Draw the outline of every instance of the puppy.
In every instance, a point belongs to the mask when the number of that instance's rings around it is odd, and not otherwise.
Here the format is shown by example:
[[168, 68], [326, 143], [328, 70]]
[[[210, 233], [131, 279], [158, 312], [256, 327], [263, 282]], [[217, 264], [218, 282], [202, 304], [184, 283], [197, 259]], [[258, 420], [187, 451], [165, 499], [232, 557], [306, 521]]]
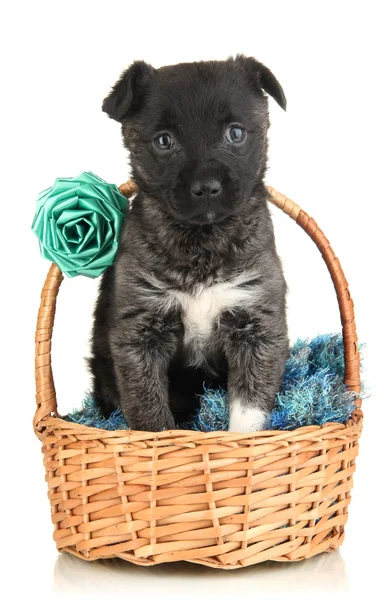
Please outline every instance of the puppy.
[[286, 311], [286, 285], [275, 245], [274, 234], [263, 183], [267, 162], [268, 94], [285, 110], [286, 100], [282, 88], [270, 70], [254, 59], [240, 56], [228, 60], [182, 64], [156, 69], [142, 61], [133, 63], [121, 76], [103, 103], [103, 111], [121, 124], [123, 140], [130, 155], [132, 176], [140, 188], [125, 219], [115, 264], [103, 274], [94, 317], [91, 365], [94, 397], [107, 415], [119, 405], [130, 428], [138, 430], [161, 431], [184, 421], [194, 409], [205, 384], [228, 386], [230, 432], [249, 432], [262, 429], [266, 423], [280, 385], [288, 350]]

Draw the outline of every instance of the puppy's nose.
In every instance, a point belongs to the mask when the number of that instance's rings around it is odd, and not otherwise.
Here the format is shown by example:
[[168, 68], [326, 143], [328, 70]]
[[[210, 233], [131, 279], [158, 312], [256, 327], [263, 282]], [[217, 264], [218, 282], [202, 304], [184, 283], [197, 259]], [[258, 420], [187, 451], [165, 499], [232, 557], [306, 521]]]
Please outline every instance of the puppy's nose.
[[222, 184], [216, 179], [205, 179], [207, 180], [196, 181], [192, 184], [191, 189], [192, 196], [196, 199], [204, 200], [213, 199], [217, 198], [220, 194], [222, 190]]

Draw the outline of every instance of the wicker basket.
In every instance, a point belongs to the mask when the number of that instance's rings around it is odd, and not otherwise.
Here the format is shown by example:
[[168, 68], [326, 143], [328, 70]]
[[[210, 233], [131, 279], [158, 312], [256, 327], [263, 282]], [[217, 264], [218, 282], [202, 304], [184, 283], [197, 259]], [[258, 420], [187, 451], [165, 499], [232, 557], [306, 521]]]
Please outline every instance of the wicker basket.
[[[41, 440], [57, 548], [87, 560], [116, 557], [141, 565], [146, 565], [183, 560], [218, 568], [233, 569], [269, 560], [296, 561], [338, 548], [343, 541], [362, 420], [361, 401], [349, 422], [304, 427], [291, 431], [264, 431], [248, 434], [221, 432], [204, 433], [175, 430], [154, 433], [124, 430], [106, 431], [67, 422], [58, 417], [51, 365], [51, 341], [57, 294], [63, 277], [58, 267], [52, 264], [42, 291], [36, 334], [36, 412], [33, 427]], [[349, 389], [360, 393], [360, 368], [353, 305], [343, 271], [326, 238], [315, 222], [291, 200], [269, 187], [270, 200], [298, 223], [318, 246], [330, 272], [339, 304], [344, 341], [345, 381]], [[135, 190], [131, 181], [119, 187], [128, 198]]]

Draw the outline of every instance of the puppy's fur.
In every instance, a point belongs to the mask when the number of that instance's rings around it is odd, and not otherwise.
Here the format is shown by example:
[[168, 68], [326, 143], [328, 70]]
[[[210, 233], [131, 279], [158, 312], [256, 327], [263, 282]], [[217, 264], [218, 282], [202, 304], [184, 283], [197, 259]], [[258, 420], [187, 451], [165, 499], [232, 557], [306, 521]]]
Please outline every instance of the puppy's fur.
[[[107, 414], [119, 405], [131, 429], [155, 431], [172, 428], [193, 410], [204, 383], [228, 386], [230, 430], [244, 432], [261, 429], [274, 404], [275, 395], [280, 385], [288, 350], [285, 297], [286, 286], [275, 245], [274, 235], [263, 182], [267, 158], [268, 103], [265, 91], [284, 109], [287, 104], [282, 88], [270, 70], [252, 58], [238, 56], [231, 60], [184, 64], [156, 69], [143, 62], [135, 62], [122, 75], [103, 104], [103, 111], [121, 123], [124, 143], [130, 154], [133, 177], [140, 189], [125, 219], [115, 264], [104, 273], [95, 312], [91, 366], [94, 384], [94, 396]], [[171, 143], [169, 148], [157, 147], [162, 141]], [[233, 142], [231, 135], [244, 138]]]

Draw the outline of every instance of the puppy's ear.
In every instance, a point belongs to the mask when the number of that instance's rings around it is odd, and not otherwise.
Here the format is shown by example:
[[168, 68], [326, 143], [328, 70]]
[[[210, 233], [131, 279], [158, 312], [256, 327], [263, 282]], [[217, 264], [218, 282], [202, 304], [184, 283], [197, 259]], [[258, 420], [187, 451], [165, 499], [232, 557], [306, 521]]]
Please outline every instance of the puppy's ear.
[[110, 93], [103, 102], [102, 106], [102, 110], [107, 113], [109, 117], [120, 122], [127, 116], [138, 109], [147, 90], [148, 84], [156, 71], [153, 67], [143, 61], [136, 61], [124, 71]]
[[272, 72], [263, 64], [252, 57], [246, 57], [242, 55], [238, 55], [235, 60], [238, 64], [242, 66], [251, 77], [256, 85], [272, 97], [282, 109], [286, 111], [287, 101], [282, 87]]

